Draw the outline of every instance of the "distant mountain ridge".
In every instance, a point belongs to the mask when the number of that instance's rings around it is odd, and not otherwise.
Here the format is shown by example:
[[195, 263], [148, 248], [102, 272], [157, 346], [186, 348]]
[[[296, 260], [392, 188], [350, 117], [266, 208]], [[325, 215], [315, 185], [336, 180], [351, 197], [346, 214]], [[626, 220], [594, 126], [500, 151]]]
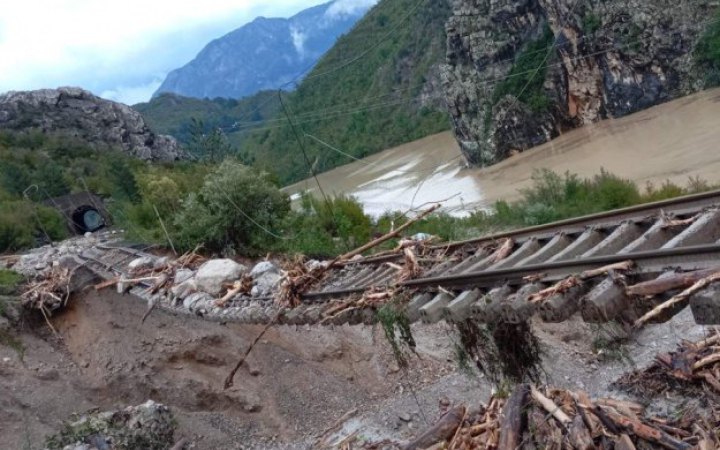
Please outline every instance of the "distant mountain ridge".
[[247, 24], [211, 42], [191, 61], [181, 68], [171, 71], [153, 96], [168, 92], [194, 98], [241, 98], [263, 90], [276, 89], [293, 80], [299, 73], [310, 68], [335, 42], [339, 36], [350, 30], [376, 0], [335, 0], [302, 11], [288, 19], [259, 17]]

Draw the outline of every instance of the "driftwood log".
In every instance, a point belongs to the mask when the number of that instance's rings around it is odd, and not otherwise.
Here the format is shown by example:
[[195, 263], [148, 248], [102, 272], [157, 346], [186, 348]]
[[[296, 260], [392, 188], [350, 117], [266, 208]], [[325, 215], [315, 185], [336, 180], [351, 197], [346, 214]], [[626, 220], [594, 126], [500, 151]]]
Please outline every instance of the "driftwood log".
[[530, 393], [530, 386], [526, 384], [521, 384], [517, 386], [508, 400], [503, 410], [503, 415], [500, 427], [500, 435], [498, 445], [498, 450], [514, 450], [518, 448], [522, 441], [522, 434], [527, 422], [526, 411]]
[[424, 432], [419, 436], [408, 443], [403, 448], [403, 450], [424, 450], [438, 443], [449, 440], [453, 437], [460, 426], [466, 413], [466, 408], [463, 406], [458, 406], [448, 411], [440, 418], [438, 422]]

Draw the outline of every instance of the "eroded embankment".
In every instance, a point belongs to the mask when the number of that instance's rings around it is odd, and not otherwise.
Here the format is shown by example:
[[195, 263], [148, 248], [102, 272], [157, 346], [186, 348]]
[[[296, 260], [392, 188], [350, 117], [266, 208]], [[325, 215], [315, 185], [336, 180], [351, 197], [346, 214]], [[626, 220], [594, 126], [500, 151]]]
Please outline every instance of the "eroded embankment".
[[[358, 429], [362, 435], [381, 438], [388, 436], [410, 439], [440, 415], [439, 405], [486, 402], [491, 388], [483, 378], [470, 378], [457, 371], [453, 356], [454, 337], [446, 324], [414, 326], [419, 357], [413, 357], [407, 374], [398, 368], [380, 331], [370, 327], [278, 326], [268, 332], [237, 375], [234, 389], [223, 391], [222, 382], [240, 354], [259, 331], [259, 326], [212, 322], [189, 316], [175, 316], [158, 309], [141, 325], [146, 305], [134, 297], [106, 290], [74, 296], [66, 309], [50, 319], [61, 339], [56, 338], [42, 320], [26, 321], [19, 336], [25, 348], [22, 361], [12, 348], [0, 345], [0, 387], [2, 391], [0, 423], [6, 448], [41, 448], [43, 439], [73, 414], [96, 408], [107, 410], [140, 404], [149, 399], [168, 405], [179, 421], [175, 437], [185, 436], [198, 448], [236, 448], [291, 449], [313, 448], [314, 439], [346, 412], [358, 408], [358, 416], [346, 424], [346, 433]], [[594, 396], [607, 394], [610, 383], [631, 368], [630, 359], [642, 368], [659, 352], [671, 350], [681, 338], [700, 338], [708, 328], [695, 325], [688, 310], [665, 323], [641, 330], [628, 345], [596, 345], [601, 331], [575, 318], [563, 324], [532, 323], [545, 351], [544, 364], [549, 383], [587, 391]]]

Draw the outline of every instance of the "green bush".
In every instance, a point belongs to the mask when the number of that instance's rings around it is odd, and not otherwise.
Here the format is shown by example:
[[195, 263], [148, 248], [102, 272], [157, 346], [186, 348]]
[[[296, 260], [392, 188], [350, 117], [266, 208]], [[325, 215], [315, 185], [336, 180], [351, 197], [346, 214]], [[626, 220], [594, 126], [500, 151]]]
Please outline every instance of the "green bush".
[[67, 236], [66, 220], [56, 210], [29, 202], [16, 200], [0, 203], [0, 253], [19, 250], [33, 246], [38, 239], [43, 240], [49, 237], [52, 241], [63, 239]]
[[696, 62], [701, 66], [705, 79], [706, 87], [712, 87], [720, 85], [720, 22], [717, 20], [720, 19], [720, 13], [715, 15], [715, 20], [710, 23], [697, 44], [694, 54]]
[[290, 210], [290, 199], [268, 180], [266, 174], [256, 172], [232, 160], [225, 160], [220, 166], [206, 177], [203, 185], [198, 192], [189, 194], [183, 203], [173, 222], [176, 229], [176, 244], [183, 249], [191, 249], [200, 244], [210, 251], [223, 252], [237, 252], [248, 255], [256, 255], [270, 248], [280, 237], [278, 227]]
[[553, 43], [554, 37], [550, 26], [545, 26], [542, 36], [528, 44], [523, 50], [518, 53], [507, 77], [495, 87], [489, 111], [506, 95], [520, 95], [517, 99], [528, 105], [534, 112], [543, 112], [549, 107], [550, 102], [543, 90], [543, 86], [547, 69], [545, 62], [549, 48]]
[[0, 269], [0, 286], [7, 288], [13, 289], [22, 281], [23, 277], [19, 273], [9, 270], [4, 269]]
[[326, 258], [330, 258], [345, 251], [345, 247], [339, 238], [332, 236], [322, 225], [318, 216], [314, 214], [310, 214], [306, 212], [297, 212], [293, 211], [285, 218], [283, 229], [288, 230], [289, 234], [289, 239], [278, 242], [278, 246], [275, 249], [280, 252], [286, 252], [304, 255], [308, 257], [321, 259]]

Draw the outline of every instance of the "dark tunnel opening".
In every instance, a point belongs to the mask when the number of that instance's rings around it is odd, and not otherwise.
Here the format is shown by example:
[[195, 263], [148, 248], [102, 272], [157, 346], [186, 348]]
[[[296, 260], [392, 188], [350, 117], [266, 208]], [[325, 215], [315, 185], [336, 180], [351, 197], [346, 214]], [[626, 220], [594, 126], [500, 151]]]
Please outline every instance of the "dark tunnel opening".
[[78, 208], [73, 212], [72, 217], [73, 225], [78, 233], [94, 232], [106, 226], [105, 220], [97, 209], [89, 205], [85, 205]]

